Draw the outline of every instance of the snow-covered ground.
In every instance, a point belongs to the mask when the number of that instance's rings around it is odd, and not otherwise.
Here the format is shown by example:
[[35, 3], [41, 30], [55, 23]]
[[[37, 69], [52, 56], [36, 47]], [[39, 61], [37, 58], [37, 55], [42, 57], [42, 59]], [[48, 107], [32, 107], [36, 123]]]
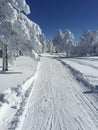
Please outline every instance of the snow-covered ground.
[[24, 119], [24, 123], [22, 123], [22, 130], [72, 130], [97, 130], [98, 128], [98, 118], [97, 114], [98, 108], [98, 103], [92, 101], [84, 92], [86, 91], [84, 87], [78, 83], [67, 68], [54, 58], [51, 57], [51, 56], [47, 58], [42, 56], [40, 66], [38, 73], [38, 76], [35, 81], [33, 85], [33, 89], [31, 99], [30, 99], [28, 108], [26, 116]]
[[[18, 57], [15, 62], [15, 66], [13, 67], [9, 66], [9, 71], [5, 72], [2, 72], [2, 70], [0, 70], [0, 91], [1, 89], [0, 96], [0, 130], [5, 130], [9, 128], [10, 128], [10, 123], [14, 116], [16, 117], [14, 124], [15, 127], [16, 125], [16, 124], [19, 120], [20, 115], [23, 114], [24, 107], [26, 104], [31, 88], [32, 87], [30, 87], [34, 80], [35, 76], [36, 75], [34, 75], [37, 70], [38, 64], [38, 62], [33, 60], [28, 57], [21, 56], [23, 57]], [[1, 63], [1, 58], [0, 60], [0, 65]]]
[[9, 71], [7, 72], [3, 72], [2, 69], [2, 60], [0, 57], [0, 90], [1, 92], [7, 89], [8, 88], [15, 87], [17, 85], [21, 84], [30, 77], [34, 74], [37, 67], [38, 62], [31, 59], [31, 58], [23, 56], [19, 57], [18, 56], [14, 62], [14, 67], [11, 67], [9, 64]]
[[[7, 129], [16, 130], [98, 130], [98, 105], [97, 98], [98, 98], [97, 94], [93, 93], [93, 94], [89, 93], [89, 89], [83, 86], [83, 84], [79, 83], [72, 74], [70, 70], [68, 69], [66, 65], [62, 64], [62, 60], [65, 62], [70, 60], [74, 64], [72, 60], [76, 60], [74, 59], [67, 59], [67, 60], [56, 55], [57, 56], [46, 54], [47, 55], [42, 55], [41, 59], [37, 67], [35, 75], [33, 70], [32, 71], [34, 75], [25, 82], [21, 85], [19, 87], [19, 85], [14, 88], [10, 88], [4, 91], [0, 96], [0, 130], [9, 130]], [[79, 59], [79, 61], [84, 62], [91, 65], [89, 62], [93, 60], [91, 59], [86, 58], [88, 59]], [[97, 62], [97, 58], [95, 58], [96, 60]]]
[[89, 83], [95, 85], [93, 86], [97, 86], [98, 84], [98, 57], [92, 57], [84, 58], [86, 57], [82, 58], [62, 58], [62, 62], [63, 61], [69, 65], [73, 68], [77, 70], [82, 73], [84, 77]]

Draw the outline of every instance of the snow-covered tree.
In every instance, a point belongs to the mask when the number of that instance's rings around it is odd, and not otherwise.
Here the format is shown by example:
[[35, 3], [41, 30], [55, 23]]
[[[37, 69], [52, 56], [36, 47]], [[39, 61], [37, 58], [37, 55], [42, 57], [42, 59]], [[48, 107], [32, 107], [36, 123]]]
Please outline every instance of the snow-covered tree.
[[[21, 14], [20, 17], [19, 21], [17, 21], [14, 25], [13, 23], [14, 28], [15, 26], [14, 31], [18, 30], [16, 31], [19, 32], [15, 38], [15, 41], [17, 41], [17, 44], [16, 44], [20, 50], [21, 50], [23, 54], [29, 56], [34, 57], [34, 53], [33, 53], [34, 51], [37, 52], [41, 49], [41, 44], [39, 40], [39, 37], [38, 36], [42, 34], [42, 32], [39, 26], [33, 22], [28, 19], [27, 16], [26, 16], [23, 14]], [[21, 37], [21, 33], [23, 30], [23, 37]], [[20, 27], [24, 26], [23, 27], [23, 28]], [[17, 28], [16, 30], [15, 28]]]
[[48, 51], [51, 55], [52, 54], [54, 50], [53, 43], [51, 39], [47, 39], [47, 53]]
[[86, 30], [88, 31], [85, 31], [80, 39], [80, 41], [78, 45], [77, 46], [77, 50], [78, 48], [77, 52], [79, 56], [85, 56], [89, 54], [89, 52], [91, 44], [92, 36], [92, 32], [90, 30]]
[[87, 55], [91, 56], [94, 55], [98, 55], [98, 31], [94, 31], [88, 30], [84, 32], [80, 39], [80, 41], [78, 45], [77, 46], [77, 52], [78, 56], [89, 56]]
[[64, 44], [65, 48], [66, 56], [71, 57], [69, 56], [73, 56], [74, 52], [74, 37], [73, 33], [69, 30], [66, 30], [64, 34]]
[[41, 43], [42, 47], [41, 53], [42, 52], [43, 53], [47, 51], [47, 40], [44, 34], [40, 34], [42, 35], [39, 35], [39, 39]]
[[55, 48], [55, 51], [61, 53], [59, 52], [63, 52], [64, 48], [64, 43], [63, 45], [64, 37], [64, 36], [61, 29], [59, 29], [59, 31], [56, 36], [55, 36], [53, 40], [53, 44]]
[[91, 47], [90, 52], [91, 55], [95, 55], [96, 56], [97, 55], [98, 57], [98, 31], [94, 31], [92, 32], [93, 34], [92, 39], [92, 43]]
[[2, 44], [3, 60], [3, 69], [4, 71], [8, 70], [8, 52], [9, 54], [10, 59], [13, 59], [13, 57], [17, 50], [21, 50], [24, 55], [30, 56], [35, 58], [36, 54], [35, 51], [37, 52], [38, 50], [41, 46], [40, 42], [37, 36], [42, 34], [41, 30], [38, 25], [30, 21], [25, 14], [31, 13], [30, 12], [30, 10], [28, 5], [27, 5], [25, 0], [1, 0], [0, 3], [0, 43]]
[[42, 53], [48, 52], [51, 53], [54, 51], [53, 43], [51, 39], [49, 38], [48, 40], [44, 34], [40, 34], [42, 35], [39, 35], [39, 39], [41, 43], [42, 47]]
[[53, 43], [55, 47], [56, 52], [61, 52], [59, 53], [63, 52], [61, 53], [66, 52], [67, 56], [71, 56], [71, 54], [73, 50], [74, 42], [73, 43], [74, 39], [74, 36], [71, 32], [70, 30], [67, 30], [63, 33], [60, 29], [58, 33], [55, 37], [54, 36]]

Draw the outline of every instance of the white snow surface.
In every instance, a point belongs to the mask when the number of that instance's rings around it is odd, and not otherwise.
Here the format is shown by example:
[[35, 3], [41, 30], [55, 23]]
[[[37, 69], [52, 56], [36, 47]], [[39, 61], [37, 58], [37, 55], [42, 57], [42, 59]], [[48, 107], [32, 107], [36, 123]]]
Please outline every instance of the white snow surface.
[[[20, 119], [22, 112], [23, 114], [24, 107], [26, 103], [28, 98], [27, 98], [29, 94], [31, 89], [30, 87], [36, 77], [35, 72], [36, 71], [37, 71], [38, 66], [39, 66], [37, 61], [35, 61], [27, 57], [21, 56], [23, 57], [18, 57], [16, 61], [15, 60], [16, 66], [14, 68], [10, 68], [8, 72], [4, 73], [1, 71], [2, 73], [0, 74], [1, 78], [0, 79], [2, 82], [0, 82], [0, 84], [1, 86], [3, 82], [4, 88], [1, 88], [2, 91], [0, 93], [0, 130], [7, 130], [13, 127], [14, 128], [16, 127], [17, 123]], [[13, 122], [14, 119], [14, 124]], [[14, 86], [11, 86], [12, 85]]]
[[83, 93], [85, 90], [82, 85], [79, 84], [74, 78], [68, 69], [64, 66], [58, 61], [54, 58], [50, 57], [47, 58], [42, 56], [40, 66], [38, 73], [38, 75], [34, 82], [33, 87], [31, 99], [30, 99], [28, 108], [26, 116], [23, 125], [22, 130], [97, 130], [98, 128], [98, 115], [97, 117], [98, 106], [94, 105], [93, 101], [86, 95]]
[[82, 58], [66, 58], [64, 59], [63, 57], [63, 61], [65, 62], [75, 69], [82, 73], [85, 79], [89, 82], [94, 85], [98, 85], [98, 57], [90, 57], [84, 58], [86, 57]]
[[21, 84], [35, 73], [38, 62], [33, 60], [34, 59], [28, 58], [30, 57], [20, 56], [22, 57], [17, 57], [15, 61], [14, 62], [14, 66], [10, 66], [9, 64], [9, 71], [5, 72], [2, 71], [2, 59], [0, 59], [0, 90], [1, 92], [7, 89], [8, 88], [14, 87], [20, 84]]
[[[97, 100], [98, 98], [97, 94], [93, 93], [89, 93], [89, 92], [88, 88], [84, 87], [83, 85], [76, 81], [75, 77], [72, 75], [70, 70], [65, 66], [61, 63], [62, 58], [58, 58], [60, 57], [56, 55], [55, 56], [47, 54], [41, 56], [41, 59], [37, 67], [37, 63], [36, 66], [36, 73], [34, 74], [35, 71], [30, 70], [34, 75], [29, 78], [26, 82], [19, 86], [19, 85], [13, 88], [10, 88], [0, 94], [0, 130], [54, 130], [98, 130], [98, 104]], [[80, 59], [82, 60], [86, 60], [88, 63], [88, 58], [86, 59]], [[64, 62], [66, 59], [63, 58]], [[20, 59], [22, 58], [24, 57], [20, 57]], [[27, 72], [28, 74], [28, 69]]]

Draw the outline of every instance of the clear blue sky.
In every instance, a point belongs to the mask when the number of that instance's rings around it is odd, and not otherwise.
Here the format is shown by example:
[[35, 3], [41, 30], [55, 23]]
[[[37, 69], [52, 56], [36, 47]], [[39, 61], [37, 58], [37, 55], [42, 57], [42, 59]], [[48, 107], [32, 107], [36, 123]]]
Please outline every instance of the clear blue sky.
[[26, 0], [29, 5], [31, 10], [31, 14], [29, 15], [28, 15], [30, 19], [37, 23], [38, 23], [42, 30], [45, 34], [48, 37], [52, 37], [57, 33], [60, 28], [64, 31], [64, 30], [69, 29], [74, 33], [76, 41], [77, 40], [79, 36], [80, 37], [85, 30], [89, 29], [94, 30], [98, 30], [98, 0]]

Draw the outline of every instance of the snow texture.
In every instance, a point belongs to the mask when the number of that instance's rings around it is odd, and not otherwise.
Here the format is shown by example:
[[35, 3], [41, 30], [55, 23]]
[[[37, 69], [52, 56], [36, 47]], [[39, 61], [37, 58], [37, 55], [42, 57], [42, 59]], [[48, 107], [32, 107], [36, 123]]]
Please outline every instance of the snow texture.
[[[32, 88], [31, 85], [32, 85], [35, 78], [36, 78], [36, 74], [31, 76], [30, 77], [31, 77], [29, 78], [23, 83], [19, 85], [13, 87], [9, 86], [11, 87], [7, 89], [1, 93], [0, 94], [0, 129], [4, 130], [7, 129], [12, 129], [16, 128], [16, 127], [18, 123], [21, 119], [21, 115], [23, 114], [24, 110], [24, 108], [26, 104], [28, 97], [30, 94]], [[33, 75], [33, 71], [35, 72], [35, 70], [34, 70], [31, 72]], [[36, 70], [37, 64], [34, 64], [36, 65], [35, 68]], [[27, 64], [28, 69], [29, 71], [29, 67]], [[6, 75], [9, 77], [10, 74]], [[30, 63], [30, 58], [29, 60], [29, 65]], [[28, 58], [26, 58], [25, 63], [27, 59]], [[28, 74], [30, 73], [28, 72], [27, 72]], [[21, 64], [20, 65], [22, 68]], [[27, 63], [28, 65], [28, 62]]]
[[38, 76], [35, 80], [34, 84], [33, 85], [33, 90], [32, 95], [30, 99], [29, 105], [23, 125], [22, 130], [33, 130], [51, 130], [67, 130], [65, 129], [72, 130], [79, 130], [77, 129], [84, 130], [97, 130], [98, 126], [98, 116], [96, 115], [97, 109], [98, 111], [98, 106], [95, 107], [93, 101], [87, 96], [82, 92], [86, 89], [81, 87], [83, 86], [75, 80], [69, 70], [66, 68], [58, 61], [53, 57], [52, 56], [48, 58], [44, 57], [41, 58], [41, 62], [40, 67], [38, 72]]
[[[61, 59], [61, 54], [57, 55], [55, 55], [43, 54], [41, 57], [40, 64], [39, 64], [36, 72], [35, 75], [30, 78], [25, 82], [22, 84], [15, 87], [10, 88], [6, 90], [0, 94], [0, 129], [5, 130], [9, 129], [14, 130], [51, 130], [67, 130], [65, 129], [72, 130], [97, 130], [98, 128], [98, 116], [97, 114], [98, 110], [97, 95], [93, 94], [88, 94], [89, 90], [89, 89], [85, 87], [78, 81], [75, 78], [76, 75], [79, 74], [78, 71], [67, 66], [66, 65], [65, 61], [71, 60], [69, 59], [65, 59], [62, 57]], [[86, 58], [82, 59], [78, 59], [80, 60], [85, 60], [86, 63], [90, 63], [90, 61], [95, 60], [96, 62], [97, 58]], [[74, 61], [73, 63], [71, 62], [74, 66]], [[73, 70], [70, 71], [69, 68]], [[83, 61], [80, 62], [84, 63]], [[72, 72], [73, 71], [73, 74], [72, 76]]]
[[78, 80], [79, 80], [84, 84], [86, 85], [84, 86], [91, 88], [91, 90], [95, 91], [96, 92], [98, 88], [98, 72], [97, 74], [98, 69], [97, 71], [98, 65], [97, 66], [98, 62], [98, 60], [97, 62], [98, 57], [90, 57], [92, 58], [88, 57], [90, 58], [72, 58], [74, 59], [70, 58], [69, 59], [67, 58], [63, 59], [65, 58], [63, 58], [62, 62], [68, 65], [68, 66], [71, 70], [73, 74], [77, 79]]

